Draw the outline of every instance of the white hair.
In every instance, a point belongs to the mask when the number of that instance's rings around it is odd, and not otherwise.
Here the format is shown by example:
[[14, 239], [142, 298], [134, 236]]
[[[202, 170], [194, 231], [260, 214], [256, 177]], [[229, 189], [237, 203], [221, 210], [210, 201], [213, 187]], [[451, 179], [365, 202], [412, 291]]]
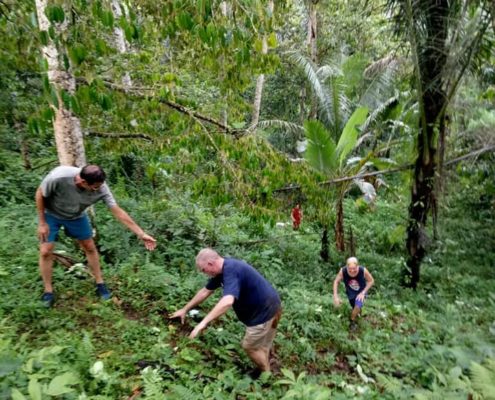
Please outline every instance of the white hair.
[[212, 261], [217, 259], [221, 256], [214, 250], [210, 248], [205, 248], [201, 250], [200, 250], [196, 257], [196, 265], [199, 265], [209, 261]]
[[348, 266], [351, 263], [358, 265], [358, 259], [355, 257], [351, 257], [349, 258], [348, 258], [346, 262]]

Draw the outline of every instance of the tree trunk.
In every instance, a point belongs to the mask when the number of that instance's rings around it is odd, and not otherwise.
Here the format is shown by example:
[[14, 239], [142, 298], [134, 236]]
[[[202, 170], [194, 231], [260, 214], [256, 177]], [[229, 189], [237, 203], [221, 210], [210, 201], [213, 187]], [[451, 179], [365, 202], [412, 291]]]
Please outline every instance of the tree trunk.
[[[128, 51], [128, 48], [123, 30], [119, 27], [117, 21], [123, 16], [122, 10], [122, 6], [118, 0], [112, 0], [111, 6], [116, 22], [114, 29], [114, 40], [115, 46], [121, 55], [125, 55]], [[127, 69], [122, 78], [122, 84], [125, 91], [132, 87], [132, 80]]]
[[[259, 117], [261, 108], [261, 102], [263, 89], [265, 78], [265, 74], [260, 74], [257, 79], [254, 102], [253, 105], [253, 112], [251, 124], [252, 127], [256, 127], [259, 121]], [[267, 54], [267, 42], [266, 37], [263, 37], [262, 44], [262, 54]]]
[[20, 147], [22, 160], [23, 160], [23, 165], [25, 170], [31, 170], [32, 168], [31, 162], [30, 159], [29, 149], [28, 140], [23, 136], [21, 139]]
[[335, 227], [335, 241], [337, 250], [341, 252], [345, 251], [345, 244], [344, 225], [344, 221], [343, 200], [341, 196], [337, 202], [336, 218]]
[[447, 48], [446, 43], [448, 28], [449, 6], [447, 0], [432, 1], [424, 15], [426, 20], [425, 42], [417, 48], [419, 73], [422, 89], [420, 103], [422, 104], [420, 130], [417, 140], [417, 157], [414, 168], [414, 176], [411, 191], [411, 201], [409, 207], [409, 220], [406, 243], [408, 255], [406, 275], [410, 278], [408, 285], [415, 289], [420, 279], [420, 266], [425, 254], [428, 241], [425, 229], [428, 214], [433, 203], [435, 176], [438, 164], [436, 151], [438, 143], [438, 137], [445, 137], [445, 116], [444, 107], [447, 97], [444, 87], [443, 67], [446, 63]]
[[328, 230], [328, 226], [324, 225], [322, 235], [321, 242], [321, 246], [320, 255], [321, 259], [325, 262], [328, 262], [330, 259], [329, 245]]
[[[318, 61], [317, 52], [317, 5], [320, 0], [309, 0], [308, 9], [308, 20], [307, 41], [307, 45], [309, 49], [311, 61], [316, 65]], [[317, 100], [315, 95], [313, 93], [311, 104], [311, 108], [310, 112], [309, 119], [317, 119], [318, 105]]]
[[[54, 87], [57, 95], [57, 104], [51, 104], [55, 111], [54, 130], [58, 156], [61, 165], [84, 166], [86, 162], [82, 131], [80, 122], [70, 109], [66, 108], [61, 95], [63, 91], [72, 96], [75, 92], [75, 88], [76, 84], [73, 75], [68, 71], [63, 70], [59, 61], [59, 52], [50, 38], [47, 45], [42, 47], [42, 53], [48, 64], [48, 69], [47, 73], [50, 84]], [[47, 4], [47, 0], [36, 0], [36, 5], [39, 27], [40, 31], [48, 31], [50, 27], [50, 23], [45, 14]], [[55, 30], [59, 35], [66, 27], [66, 22], [54, 26]]]
[[[252, 117], [251, 126], [256, 127], [259, 121], [263, 88], [264, 86], [265, 76], [264, 74], [260, 74], [257, 79], [254, 102], [253, 105], [253, 113]], [[268, 50], [267, 39], [265, 34], [262, 40], [262, 55], [267, 54]], [[273, 0], [270, 0], [268, 4], [268, 10], [270, 19], [274, 9], [274, 4]]]

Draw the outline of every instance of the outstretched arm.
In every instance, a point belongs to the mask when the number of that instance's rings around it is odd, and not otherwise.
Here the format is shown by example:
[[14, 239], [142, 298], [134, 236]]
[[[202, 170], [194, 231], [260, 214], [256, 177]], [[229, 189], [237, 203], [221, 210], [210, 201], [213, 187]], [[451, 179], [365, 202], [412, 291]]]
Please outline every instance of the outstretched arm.
[[338, 307], [343, 303], [338, 295], [338, 286], [340, 282], [343, 278], [342, 270], [340, 270], [333, 282], [333, 301], [335, 306]]
[[154, 250], [156, 246], [156, 240], [151, 236], [145, 233], [124, 210], [117, 205], [113, 206], [110, 209], [115, 218], [118, 220], [130, 230], [137, 235], [139, 239], [143, 241], [146, 249], [150, 250]]
[[366, 281], [366, 285], [364, 289], [357, 295], [356, 299], [362, 301], [364, 301], [364, 299], [367, 293], [374, 283], [374, 279], [367, 269], [365, 269], [364, 272], [365, 279]]
[[235, 299], [233, 295], [227, 295], [223, 296], [215, 306], [204, 318], [194, 329], [188, 337], [192, 339], [199, 335], [202, 330], [205, 329], [208, 323], [216, 319], [227, 312], [233, 304]]
[[201, 303], [209, 297], [213, 292], [213, 291], [205, 288], [201, 288], [196, 294], [184, 307], [169, 316], [169, 318], [180, 318], [182, 323], [184, 323], [185, 317], [188, 311]]

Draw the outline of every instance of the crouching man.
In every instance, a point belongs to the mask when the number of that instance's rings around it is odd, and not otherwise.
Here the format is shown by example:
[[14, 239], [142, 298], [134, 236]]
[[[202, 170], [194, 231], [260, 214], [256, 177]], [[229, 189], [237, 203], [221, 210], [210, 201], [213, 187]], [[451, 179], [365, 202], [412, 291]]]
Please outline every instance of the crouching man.
[[232, 307], [240, 321], [246, 325], [246, 332], [242, 342], [242, 346], [251, 360], [255, 363], [261, 372], [270, 370], [269, 356], [281, 314], [281, 303], [278, 293], [260, 273], [250, 265], [243, 261], [237, 259], [221, 257], [215, 250], [206, 248], [200, 251], [195, 259], [198, 270], [211, 277], [204, 288], [200, 289], [196, 294], [184, 307], [172, 314], [170, 318], [180, 318], [183, 324], [186, 315], [189, 310], [206, 300], [218, 287], [223, 286], [223, 296], [214, 307], [193, 330], [189, 335], [191, 339], [197, 337], [206, 327], [209, 323], [224, 314]]

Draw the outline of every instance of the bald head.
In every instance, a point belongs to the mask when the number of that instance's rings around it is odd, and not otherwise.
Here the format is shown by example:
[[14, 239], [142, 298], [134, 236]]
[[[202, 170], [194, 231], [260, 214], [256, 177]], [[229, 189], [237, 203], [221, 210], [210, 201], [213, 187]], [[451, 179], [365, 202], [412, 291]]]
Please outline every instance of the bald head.
[[216, 276], [222, 272], [223, 264], [223, 258], [214, 250], [210, 248], [203, 248], [198, 254], [196, 258], [196, 263], [198, 270], [210, 276]]
[[81, 179], [85, 180], [89, 185], [91, 185], [104, 182], [106, 178], [106, 174], [100, 166], [96, 165], [85, 165], [81, 170], [80, 175]]
[[199, 265], [212, 261], [214, 261], [220, 258], [219, 254], [214, 250], [210, 248], [203, 248], [197, 255], [196, 260], [196, 264]]

